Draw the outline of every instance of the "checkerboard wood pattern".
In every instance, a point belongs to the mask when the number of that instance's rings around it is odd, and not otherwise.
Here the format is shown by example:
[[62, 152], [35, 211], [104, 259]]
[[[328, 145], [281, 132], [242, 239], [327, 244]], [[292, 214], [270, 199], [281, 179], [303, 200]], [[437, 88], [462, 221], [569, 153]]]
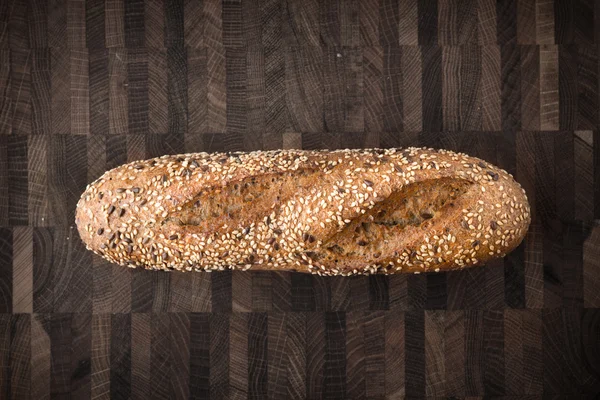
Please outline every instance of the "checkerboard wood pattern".
[[[599, 96], [600, 3], [589, 0], [241, 0], [5, 0], [0, 2], [0, 399], [91, 398], [336, 399], [465, 398], [591, 398], [600, 392], [600, 155]], [[283, 272], [162, 273], [111, 266], [85, 249], [74, 227], [74, 207], [85, 186], [109, 169], [130, 161], [175, 153], [295, 148], [318, 149], [404, 146], [442, 147], [480, 157], [509, 171], [525, 188], [532, 204], [533, 221], [523, 245], [505, 258], [476, 269], [430, 275], [351, 277], [321, 277]]]

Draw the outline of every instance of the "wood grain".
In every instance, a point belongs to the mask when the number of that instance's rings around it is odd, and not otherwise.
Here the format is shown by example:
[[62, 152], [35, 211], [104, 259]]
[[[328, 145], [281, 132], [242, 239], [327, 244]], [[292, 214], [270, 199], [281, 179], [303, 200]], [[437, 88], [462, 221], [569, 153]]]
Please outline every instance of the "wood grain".
[[[600, 6], [590, 0], [365, 1], [215, 0], [109, 0], [0, 1], [0, 266], [0, 398], [340, 398], [590, 398], [600, 391], [599, 353], [600, 255], [600, 183], [599, 78]], [[505, 257], [477, 269], [440, 274], [329, 278], [277, 271], [252, 274], [224, 271], [207, 274], [159, 273], [113, 266], [85, 249], [74, 227], [75, 205], [87, 184], [99, 178], [105, 171], [128, 162], [175, 153], [280, 149], [320, 149], [405, 146], [445, 148], [477, 156], [506, 170], [524, 187], [531, 206], [532, 223], [522, 244]]]
[[322, 81], [322, 52], [321, 48], [314, 46], [309, 47], [297, 48], [291, 48], [286, 53], [286, 78], [287, 106], [290, 113], [290, 117], [291, 129], [303, 132], [319, 132], [323, 131], [323, 120], [322, 116], [323, 108], [323, 94], [321, 89]]
[[50, 336], [51, 322], [50, 314], [33, 314], [31, 322], [31, 398], [48, 399], [51, 393], [51, 340]]
[[445, 324], [445, 314], [442, 310], [425, 311], [425, 357], [426, 379], [426, 395], [429, 397], [441, 397], [445, 395], [445, 380], [446, 376], [444, 360]]
[[268, 382], [269, 378], [268, 363], [268, 348], [269, 338], [268, 319], [266, 313], [253, 312], [249, 314], [247, 323], [248, 335], [247, 341], [248, 345], [248, 366], [248, 398], [258, 399], [267, 397], [269, 387]]
[[71, 378], [71, 393], [76, 397], [84, 398], [91, 396], [91, 354], [92, 332], [92, 313], [75, 313], [73, 317], [71, 329], [72, 335], [72, 348], [73, 354], [71, 358], [70, 374]]
[[124, 47], [125, 43], [125, 7], [123, 1], [115, 0], [109, 0], [105, 2], [105, 42], [107, 48], [115, 48]]
[[50, 322], [50, 329], [49, 333], [51, 344], [50, 348], [51, 358], [51, 372], [50, 389], [52, 397], [68, 396], [72, 389], [72, 383], [70, 377], [73, 350], [72, 346], [73, 336], [72, 328], [73, 314], [65, 313], [52, 315]]
[[452, 46], [478, 42], [478, 2], [471, 2], [467, 1], [453, 0], [454, 1], [440, 2], [438, 5], [438, 44], [443, 45]]
[[28, 221], [27, 192], [28, 192], [27, 171], [27, 163], [28, 145], [27, 136], [23, 135], [11, 135], [8, 141], [8, 165], [9, 205], [8, 209], [9, 215], [9, 224], [13, 226], [22, 225], [27, 225]]
[[404, 317], [405, 329], [405, 380], [406, 396], [425, 396], [426, 390], [425, 350], [424, 312], [420, 310], [410, 311], [406, 312]]
[[170, 47], [167, 52], [168, 77], [168, 132], [171, 134], [177, 134], [181, 135], [186, 132], [187, 124], [187, 110], [188, 106], [187, 89], [187, 57], [186, 52], [182, 45], [178, 47]]
[[51, 313], [53, 310], [54, 298], [53, 294], [54, 284], [53, 280], [54, 270], [52, 265], [53, 257], [53, 228], [34, 228], [33, 237], [33, 311], [36, 313]]
[[10, 355], [9, 363], [10, 367], [10, 396], [13, 398], [29, 398], [31, 386], [31, 314], [14, 314], [11, 318], [11, 332]]
[[19, 47], [14, 45], [10, 55], [11, 67], [11, 85], [12, 113], [11, 117], [12, 121], [12, 133], [26, 135], [31, 133], [31, 74], [33, 51], [27, 48], [28, 46]]
[[145, 46], [149, 48], [160, 48], [165, 46], [165, 40], [164, 36], [165, 32], [165, 4], [163, 1], [155, 0], [144, 1], [144, 24]]
[[403, 130], [417, 132], [422, 130], [423, 126], [423, 120], [422, 83], [423, 66], [421, 62], [421, 58], [420, 49], [415, 46], [402, 46], [402, 78], [403, 85], [402, 92], [404, 95], [402, 100], [403, 110]]
[[306, 370], [306, 398], [318, 398], [323, 391], [324, 379], [325, 354], [326, 348], [325, 330], [326, 328], [324, 314], [312, 312], [306, 314], [306, 329], [305, 346], [306, 362], [305, 366]]
[[523, 318], [525, 314], [522, 310], [514, 310], [508, 309], [504, 311], [504, 325], [505, 335], [504, 339], [505, 367], [505, 394], [510, 395], [523, 392], [524, 378], [523, 372], [526, 367], [524, 364], [524, 353], [522, 335], [523, 337]]
[[363, 51], [363, 62], [364, 96], [365, 102], [364, 125], [366, 130], [375, 132], [383, 130], [383, 109], [384, 99], [383, 84], [384, 86], [383, 70], [384, 66], [383, 61], [383, 49], [380, 47], [366, 47]]
[[146, 48], [133, 48], [128, 51], [127, 73], [128, 111], [127, 119], [128, 123], [128, 133], [135, 134], [144, 135], [149, 131], [148, 116], [149, 111], [148, 72], [148, 52]]
[[190, 396], [200, 398], [209, 396], [210, 392], [210, 373], [211, 361], [210, 357], [211, 349], [211, 330], [209, 314], [205, 313], [191, 313], [190, 319]]
[[345, 344], [346, 354], [345, 366], [346, 370], [346, 395], [351, 398], [360, 398], [366, 396], [366, 374], [364, 331], [364, 317], [365, 313], [362, 311], [350, 311], [345, 314], [346, 320], [346, 340]]
[[365, 314], [364, 323], [365, 376], [366, 392], [366, 396], [376, 398], [385, 395], [385, 383], [385, 315], [383, 311]]
[[598, 64], [598, 49], [586, 44], [578, 44], [576, 57], [577, 63], [577, 102], [578, 110], [576, 119], [577, 123], [576, 129], [594, 129], [598, 124], [598, 114], [596, 111], [598, 107], [598, 70], [596, 67]]
[[51, 98], [52, 133], [56, 135], [62, 135], [70, 133], [70, 110], [71, 106], [70, 89], [70, 52], [56, 47], [52, 47], [51, 52], [50, 64], [51, 66]]
[[209, 349], [210, 369], [209, 388], [210, 394], [210, 398], [226, 399], [230, 396], [230, 329], [230, 320], [228, 314], [215, 314], [210, 315], [210, 345]]
[[13, 296], [12, 313], [27, 313], [31, 314], [33, 311], [33, 227], [15, 227], [13, 230], [13, 245], [12, 286]]
[[253, 300], [252, 296], [253, 282], [253, 277], [246, 274], [241, 273], [241, 271], [232, 271], [231, 290], [232, 302], [231, 309], [235, 312], [248, 312], [252, 311]]
[[131, 365], [132, 359], [131, 348], [132, 344], [131, 339], [131, 324], [132, 318], [130, 314], [119, 313], [111, 314], [110, 335], [110, 398], [116, 398], [123, 399], [128, 398], [131, 394]]
[[260, 355], [266, 359], [266, 365], [262, 364], [265, 360], [260, 360], [261, 364], [261, 373], [256, 377], [261, 379], [260, 382], [261, 386], [265, 383], [263, 374], [266, 368], [266, 394], [268, 398], [274, 398], [287, 397], [288, 381], [288, 371], [289, 361], [287, 353], [288, 342], [290, 339], [287, 333], [287, 329], [290, 318], [288, 313], [274, 312], [266, 315], [267, 323], [266, 353]]
[[47, 3], [47, 15], [48, 25], [47, 32], [49, 37], [48, 42], [49, 47], [53, 48], [62, 47], [67, 47], [67, 43], [65, 43], [65, 38], [67, 38], [67, 0], [53, 0]]
[[528, 45], [537, 44], [536, 25], [536, 0], [518, 0], [517, 8], [518, 12], [517, 17], [517, 35], [516, 39], [519, 44]]
[[540, 47], [540, 125], [541, 130], [559, 130], [559, 125], [558, 66], [558, 54], [556, 46], [550, 45], [545, 45]]
[[92, 343], [90, 349], [90, 361], [91, 397], [101, 399], [110, 399], [110, 368], [111, 362], [110, 358], [111, 340], [111, 315], [98, 313], [92, 315], [91, 332]]
[[162, 312], [152, 312], [150, 319], [150, 374], [149, 374], [152, 397], [160, 399], [169, 399], [170, 393], [174, 393], [171, 389], [171, 385], [175, 383], [170, 373], [173, 358], [176, 354], [171, 351], [171, 344], [176, 345], [172, 340], [172, 335], [170, 315]]
[[29, 20], [29, 43], [32, 48], [41, 48], [48, 47], [48, 2], [42, 1], [34, 0], [29, 3], [30, 6], [27, 11], [27, 17]]

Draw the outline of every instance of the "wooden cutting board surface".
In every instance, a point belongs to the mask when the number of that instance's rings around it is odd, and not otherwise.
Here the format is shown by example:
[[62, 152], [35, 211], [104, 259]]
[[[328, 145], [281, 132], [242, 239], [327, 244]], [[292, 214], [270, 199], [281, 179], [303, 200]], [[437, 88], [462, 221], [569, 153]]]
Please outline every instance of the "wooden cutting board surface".
[[[7, 1], [0, 3], [0, 399], [76, 398], [359, 399], [507, 396], [537, 398], [564, 394], [582, 398], [600, 393], [600, 170], [599, 91], [600, 7], [592, 1], [301, 0], [185, 1]], [[74, 227], [74, 207], [86, 185], [108, 169], [130, 161], [175, 153], [293, 148], [316, 149], [406, 146], [442, 147], [478, 156], [511, 172], [526, 190], [533, 208], [533, 224], [523, 244], [506, 258], [477, 269], [432, 275], [326, 278], [281, 272], [186, 274], [136, 271], [107, 264], [84, 248]]]

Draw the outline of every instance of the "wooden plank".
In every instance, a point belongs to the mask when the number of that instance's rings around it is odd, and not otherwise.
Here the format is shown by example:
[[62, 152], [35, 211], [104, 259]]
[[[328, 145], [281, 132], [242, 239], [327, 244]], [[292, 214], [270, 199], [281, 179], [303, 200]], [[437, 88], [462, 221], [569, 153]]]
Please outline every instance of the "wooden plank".
[[85, 247], [80, 239], [76, 237], [77, 233], [74, 227], [55, 227], [53, 234], [53, 263], [54, 273], [53, 277], [54, 281], [54, 305], [53, 312], [58, 313], [88, 313], [92, 311], [92, 290], [93, 286], [91, 262], [91, 254]]
[[440, 45], [445, 46], [452, 46], [478, 43], [478, 2], [458, 0], [451, 0], [438, 3], [438, 40]]
[[12, 128], [11, 130], [13, 134], [21, 134], [26, 135], [31, 133], [31, 122], [32, 118], [31, 113], [31, 97], [33, 53], [33, 51], [27, 48], [22, 48], [16, 47], [11, 50], [10, 58], [11, 90], [10, 96], [12, 99]]
[[0, 313], [10, 314], [12, 310], [13, 290], [13, 274], [11, 266], [13, 265], [14, 250], [13, 235], [13, 229], [9, 228], [0, 228], [0, 259], [3, 265], [9, 267], [3, 268], [0, 274], [0, 297], [2, 300], [0, 303]]
[[445, 328], [445, 312], [438, 310], [425, 312], [425, 352], [426, 386], [426, 394], [428, 397], [445, 396], [446, 390], [445, 378], [446, 374], [444, 360], [444, 352], [445, 342], [444, 338]]
[[51, 338], [49, 334], [51, 330], [51, 318], [50, 314], [33, 314], [31, 321], [31, 388], [30, 392], [31, 398], [40, 399], [49, 399], [51, 396], [51, 368], [52, 364], [51, 351]]
[[379, 33], [379, 44], [383, 47], [397, 46], [400, 42], [399, 34], [400, 32], [399, 26], [400, 18], [399, 2], [388, 0], [383, 0], [380, 2], [379, 21], [380, 26]]
[[105, 39], [106, 47], [111, 48], [121, 48], [125, 47], [125, 8], [123, 0], [107, 0], [105, 3]]
[[210, 393], [210, 373], [212, 362], [210, 357], [211, 351], [211, 327], [208, 313], [190, 313], [190, 396], [197, 398], [201, 398], [208, 397]]
[[403, 99], [404, 76], [403, 75], [402, 63], [403, 55], [401, 49], [397, 47], [385, 47], [383, 53], [383, 76], [385, 76], [383, 83], [383, 129], [386, 131], [400, 131], [404, 130]]
[[90, 367], [91, 390], [90, 394], [92, 398], [99, 399], [110, 399], [110, 367], [111, 363], [110, 359], [111, 339], [111, 318], [110, 314], [92, 314], [91, 333], [92, 340], [91, 344], [90, 357], [91, 358]]
[[365, 372], [366, 394], [368, 397], [375, 398], [384, 396], [386, 376], [385, 371], [385, 314], [382, 310], [378, 312], [370, 312], [365, 316], [364, 323], [364, 339], [365, 361]]
[[90, 102], [89, 83], [89, 55], [87, 49], [75, 49], [71, 50], [70, 59], [70, 69], [71, 77], [70, 82], [71, 104], [70, 117], [71, 125], [70, 130], [71, 134], [79, 134], [86, 135], [90, 132], [89, 119]]
[[442, 51], [440, 47], [431, 45], [432, 46], [422, 46], [422, 99], [423, 121], [423, 130], [428, 131], [441, 131], [443, 122], [442, 81]]
[[13, 251], [12, 286], [12, 313], [27, 313], [31, 314], [33, 311], [33, 227], [13, 227]]
[[406, 311], [404, 320], [405, 324], [405, 368], [406, 396], [414, 396], [418, 397], [425, 396], [426, 390], [425, 347], [425, 336], [424, 313], [422, 310]]
[[364, 129], [367, 131], [379, 131], [383, 130], [383, 112], [384, 100], [383, 83], [384, 53], [382, 47], [369, 47], [363, 48], [363, 60], [364, 100], [365, 107], [364, 114]]
[[54, 305], [54, 271], [52, 262], [53, 256], [53, 228], [34, 228], [33, 237], [33, 311], [36, 313], [51, 313]]
[[555, 27], [554, 8], [554, 2], [547, 0], [535, 0], [536, 14], [536, 32], [537, 44], [546, 45], [556, 44], [554, 31]]
[[81, 49], [86, 47], [86, 4], [85, 0], [69, 0], [67, 6], [67, 37], [68, 44], [71, 49]]
[[289, 362], [286, 350], [290, 337], [287, 333], [287, 326], [290, 318], [289, 314], [280, 312], [271, 312], [266, 314], [268, 334], [266, 345], [267, 345], [267, 351], [264, 355], [266, 359], [266, 372], [267, 376], [266, 381], [266, 396], [269, 398], [283, 398], [287, 397], [288, 381], [288, 368]]
[[149, 89], [148, 78], [149, 80], [148, 62], [149, 58], [147, 49], [143, 48], [133, 48], [128, 51], [127, 70], [127, 80], [128, 84], [127, 89], [128, 100], [127, 104], [128, 108], [127, 118], [129, 134], [146, 135], [149, 131]]
[[320, 45], [319, 9], [319, 2], [316, 0], [310, 0], [306, 1], [301, 4], [292, 0], [284, 0], [283, 13], [283, 34], [286, 46], [291, 47], [302, 46], [302, 45], [311, 47]]
[[128, 130], [128, 99], [127, 88], [128, 84], [127, 73], [127, 69], [128, 55], [126, 50], [121, 48], [110, 48], [108, 56], [109, 110], [109, 134], [125, 134]]
[[190, 398], [190, 358], [191, 340], [190, 317], [188, 313], [169, 313], [170, 319], [170, 338], [167, 334], [171, 349], [170, 351], [171, 361], [170, 376], [171, 382], [169, 398], [186, 399]]
[[524, 377], [523, 372], [525, 367], [523, 357], [524, 353], [522, 337], [523, 333], [523, 318], [524, 314], [523, 310], [516, 310], [506, 309], [504, 312], [504, 330], [505, 334], [504, 339], [505, 365], [505, 395], [513, 395], [517, 393], [523, 393], [524, 389]]
[[540, 126], [541, 130], [559, 130], [559, 110], [558, 59], [558, 54], [557, 47], [552, 45], [545, 45], [540, 47]]
[[540, 57], [539, 46], [527, 45], [525, 46], [520, 46], [521, 64], [521, 80], [520, 84], [521, 94], [521, 114], [522, 118], [521, 127], [524, 130], [540, 130], [540, 68], [539, 70]]
[[61, 135], [70, 133], [70, 114], [71, 104], [70, 81], [71, 72], [70, 69], [70, 51], [56, 47], [51, 49], [51, 58], [50, 62], [51, 68], [51, 97], [52, 133]]
[[433, 0], [417, 0], [418, 8], [418, 43], [422, 46], [432, 46], [438, 44], [438, 26], [439, 22], [438, 18], [439, 14], [438, 9], [438, 2]]
[[127, 48], [143, 47], [145, 40], [144, 9], [144, 1], [138, 0], [126, 1], [124, 4], [124, 23], [125, 45]]
[[132, 377], [131, 366], [132, 361], [131, 354], [131, 348], [132, 344], [131, 339], [131, 315], [123, 313], [116, 313], [111, 315], [110, 336], [110, 398], [128, 398], [131, 394], [131, 381]]
[[309, 332], [307, 323], [308, 313], [288, 313], [289, 317], [287, 325], [287, 334], [289, 339], [286, 343], [286, 351], [288, 359], [288, 367], [287, 371], [288, 377], [287, 398], [294, 399], [305, 399], [308, 395], [307, 391], [308, 387], [307, 381], [308, 375], [308, 367], [309, 353], [307, 345], [308, 335], [313, 333], [312, 328]]
[[181, 46], [177, 47], [172, 47], [167, 50], [168, 80], [168, 132], [171, 134], [178, 134], [182, 136], [185, 132], [187, 127], [187, 111], [188, 107], [187, 88], [187, 57], [185, 49]]
[[365, 47], [369, 47], [380, 44], [379, 40], [380, 36], [379, 32], [380, 30], [380, 0], [365, 0], [360, 2], [360, 9], [359, 13], [360, 23], [360, 33], [361, 45]]
[[72, 328], [73, 320], [73, 314], [63, 313], [56, 313], [51, 316], [49, 336], [50, 336], [51, 372], [50, 390], [53, 397], [64, 396], [69, 396], [72, 390], [72, 384], [70, 375], [72, 360], [74, 356], [72, 352], [73, 348], [73, 332]]
[[28, 137], [24, 135], [13, 135], [8, 138], [8, 181], [9, 203], [8, 208], [9, 218], [8, 223], [13, 226], [28, 224], [28, 173], [27, 169], [28, 141]]
[[29, 26], [29, 41], [30, 47], [34, 49], [41, 48], [48, 48], [48, 2], [41, 0], [33, 0], [29, 2], [30, 6], [28, 10]]
[[248, 315], [247, 324], [247, 341], [248, 349], [247, 372], [248, 398], [266, 398], [269, 389], [268, 382], [268, 340], [269, 336], [268, 323], [268, 317], [267, 313], [252, 312]]
[[165, 2], [160, 0], [144, 0], [144, 23], [145, 45], [148, 48], [158, 49], [164, 47], [165, 47], [165, 39], [164, 35], [165, 31]]
[[223, 399], [230, 398], [230, 318], [228, 314], [216, 313], [210, 315], [210, 351], [209, 355], [210, 363], [210, 398]]
[[324, 313], [318, 312], [306, 313], [306, 345], [305, 349], [306, 359], [306, 376], [305, 380], [306, 388], [306, 397], [313, 399], [319, 398], [323, 394], [325, 358], [326, 343], [325, 332], [325, 317]]
[[51, 52], [48, 48], [34, 49], [32, 56], [31, 77], [31, 133], [49, 135], [52, 129], [51, 102]]
[[69, 44], [64, 38], [68, 38], [67, 33], [67, 26], [68, 22], [67, 18], [68, 0], [52, 0], [48, 2], [47, 10], [48, 32], [48, 46], [51, 48], [59, 48], [61, 47], [66, 48]]
[[286, 100], [290, 118], [291, 130], [302, 132], [320, 132], [324, 130], [322, 114], [324, 106], [322, 88], [323, 81], [322, 74], [322, 48], [314, 46], [298, 48], [290, 48], [285, 52], [286, 62]]
[[106, 44], [105, 40], [106, 36], [105, 25], [105, 0], [86, 0], [85, 7], [85, 19], [86, 47], [89, 49], [96, 49], [105, 48]]
[[73, 353], [71, 359], [70, 373], [71, 379], [71, 395], [80, 398], [87, 398], [91, 396], [91, 390], [92, 384], [90, 372], [90, 360], [92, 353], [92, 314], [89, 312], [73, 314], [71, 330], [72, 334], [72, 348]]

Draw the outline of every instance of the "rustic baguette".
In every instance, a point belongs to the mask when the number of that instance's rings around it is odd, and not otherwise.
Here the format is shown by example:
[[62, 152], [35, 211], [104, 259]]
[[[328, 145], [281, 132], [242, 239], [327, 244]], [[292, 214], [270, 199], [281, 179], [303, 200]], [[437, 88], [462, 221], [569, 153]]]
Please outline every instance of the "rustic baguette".
[[283, 150], [246, 153], [194, 153], [161, 157], [127, 164], [109, 171], [88, 186], [77, 205], [76, 222], [80, 235], [88, 249], [117, 264], [160, 270], [206, 271], [230, 269], [289, 270], [327, 275], [339, 275], [437, 272], [481, 265], [492, 258], [503, 257], [522, 241], [530, 223], [530, 209], [525, 192], [510, 174], [480, 159], [445, 150], [408, 148], [322, 151]]

